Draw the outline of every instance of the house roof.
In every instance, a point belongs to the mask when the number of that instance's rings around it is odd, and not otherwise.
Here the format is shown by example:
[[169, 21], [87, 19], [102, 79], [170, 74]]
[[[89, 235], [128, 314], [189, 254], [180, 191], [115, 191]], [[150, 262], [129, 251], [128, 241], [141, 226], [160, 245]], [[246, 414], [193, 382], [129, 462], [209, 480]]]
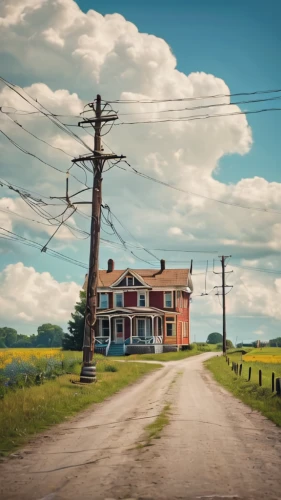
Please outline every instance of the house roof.
[[[189, 269], [165, 269], [162, 271], [158, 269], [128, 269], [122, 270], [114, 270], [110, 272], [104, 270], [100, 270], [99, 273], [98, 287], [103, 288], [107, 288], [119, 280], [122, 275], [127, 271], [128, 273], [132, 272], [133, 275], [139, 275], [142, 280], [148, 285], [152, 287], [172, 287], [176, 286], [185, 287], [189, 286]], [[87, 274], [83, 288], [86, 289], [87, 283]]]

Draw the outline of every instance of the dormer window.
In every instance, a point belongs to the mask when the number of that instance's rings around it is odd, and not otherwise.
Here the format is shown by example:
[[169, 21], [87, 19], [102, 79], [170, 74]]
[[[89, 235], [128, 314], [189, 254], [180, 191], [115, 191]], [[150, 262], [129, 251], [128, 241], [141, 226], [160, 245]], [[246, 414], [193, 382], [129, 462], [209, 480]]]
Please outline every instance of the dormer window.
[[134, 278], [130, 276], [127, 276], [126, 279], [126, 286], [134, 286]]

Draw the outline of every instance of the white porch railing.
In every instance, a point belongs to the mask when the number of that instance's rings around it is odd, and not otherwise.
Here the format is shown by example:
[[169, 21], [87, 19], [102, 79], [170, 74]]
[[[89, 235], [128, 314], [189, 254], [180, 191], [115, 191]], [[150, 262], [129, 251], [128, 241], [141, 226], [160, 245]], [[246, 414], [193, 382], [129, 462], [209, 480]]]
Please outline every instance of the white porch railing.
[[163, 337], [161, 336], [146, 336], [148, 337], [140, 336], [132, 336], [131, 343], [129, 338], [128, 340], [129, 345], [130, 344], [137, 345], [158, 344], [162, 344], [163, 342]]

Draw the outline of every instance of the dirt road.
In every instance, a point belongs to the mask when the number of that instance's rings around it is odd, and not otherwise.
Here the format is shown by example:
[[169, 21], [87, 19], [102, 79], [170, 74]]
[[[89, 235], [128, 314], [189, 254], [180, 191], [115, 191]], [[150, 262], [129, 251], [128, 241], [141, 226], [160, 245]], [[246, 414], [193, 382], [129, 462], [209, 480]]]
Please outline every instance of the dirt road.
[[[216, 384], [203, 367], [202, 362], [215, 354], [209, 353], [177, 362], [169, 363], [137, 384], [121, 392], [102, 404], [88, 410], [73, 420], [46, 433], [23, 450], [19, 457], [4, 462], [0, 467], [0, 499], [40, 500], [121, 499], [211, 499], [220, 498], [253, 500], [262, 499], [272, 500], [281, 498], [281, 431], [273, 424], [238, 401]], [[166, 401], [171, 403], [171, 423], [162, 431], [161, 438], [154, 441], [153, 446], [137, 449], [136, 444], [144, 438], [144, 427], [153, 421], [162, 409]]]

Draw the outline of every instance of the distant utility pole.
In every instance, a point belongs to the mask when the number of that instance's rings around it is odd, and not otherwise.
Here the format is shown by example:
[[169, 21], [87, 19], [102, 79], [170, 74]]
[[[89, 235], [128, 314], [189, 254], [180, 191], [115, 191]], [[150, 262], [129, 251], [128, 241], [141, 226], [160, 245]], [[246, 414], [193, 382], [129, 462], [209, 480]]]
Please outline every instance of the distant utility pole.
[[72, 202], [78, 204], [90, 203], [92, 207], [90, 242], [89, 270], [88, 276], [85, 321], [83, 347], [83, 363], [80, 376], [80, 382], [91, 383], [96, 380], [95, 367], [92, 362], [93, 358], [95, 337], [94, 332], [98, 302], [97, 292], [99, 268], [99, 254], [101, 215], [102, 191], [102, 174], [104, 165], [107, 160], [116, 160], [120, 161], [125, 156], [118, 156], [114, 154], [104, 154], [102, 149], [101, 140], [101, 135], [102, 125], [117, 119], [119, 117], [114, 113], [107, 112], [103, 114], [106, 108], [106, 103], [102, 107], [101, 96], [97, 95], [96, 101], [87, 105], [96, 115], [92, 118], [84, 118], [82, 122], [79, 122], [78, 126], [91, 126], [95, 129], [94, 146], [93, 154], [85, 155], [73, 159], [73, 163], [84, 163], [89, 162], [93, 170], [93, 179], [92, 202]]
[[220, 258], [222, 266], [222, 273], [216, 273], [213, 271], [216, 274], [222, 274], [222, 286], [216, 287], [214, 288], [222, 288], [222, 299], [223, 319], [223, 354], [226, 355], [226, 300], [226, 296], [225, 289], [228, 288], [232, 288], [232, 286], [226, 285], [225, 282], [225, 273], [226, 275], [225, 269], [226, 265], [225, 263], [225, 259], [232, 257], [230, 256], [221, 256]]
[[221, 257], [222, 269], [222, 293], [223, 313], [223, 354], [226, 355], [226, 314], [225, 307], [226, 309], [225, 298], [225, 256], [223, 256]]

